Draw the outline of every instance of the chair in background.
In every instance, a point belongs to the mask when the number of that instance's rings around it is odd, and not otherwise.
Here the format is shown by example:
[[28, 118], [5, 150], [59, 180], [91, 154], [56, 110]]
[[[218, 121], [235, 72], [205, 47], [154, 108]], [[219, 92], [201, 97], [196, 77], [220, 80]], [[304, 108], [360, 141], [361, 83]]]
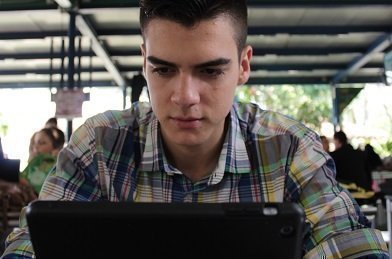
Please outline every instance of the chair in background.
[[385, 197], [386, 201], [386, 205], [387, 221], [387, 228], [389, 236], [389, 244], [388, 242], [389, 248], [389, 254], [391, 258], [392, 256], [392, 219], [392, 196], [390, 195], [386, 195]]

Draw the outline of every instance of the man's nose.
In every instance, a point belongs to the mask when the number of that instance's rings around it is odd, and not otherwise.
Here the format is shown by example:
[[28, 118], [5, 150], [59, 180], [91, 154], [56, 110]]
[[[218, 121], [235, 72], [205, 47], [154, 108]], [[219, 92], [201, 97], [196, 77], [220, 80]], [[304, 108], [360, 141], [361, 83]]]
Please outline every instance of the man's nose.
[[197, 80], [194, 76], [185, 74], [181, 74], [178, 79], [178, 82], [176, 82], [175, 89], [171, 97], [172, 102], [176, 103], [177, 105], [184, 106], [191, 106], [196, 104], [200, 102], [200, 98], [199, 87]]

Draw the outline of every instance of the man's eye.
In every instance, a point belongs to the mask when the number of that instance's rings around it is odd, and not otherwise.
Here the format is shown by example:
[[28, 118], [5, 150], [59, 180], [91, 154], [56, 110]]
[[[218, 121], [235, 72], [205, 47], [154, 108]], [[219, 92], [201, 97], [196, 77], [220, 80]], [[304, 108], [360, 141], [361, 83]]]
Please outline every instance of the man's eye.
[[156, 67], [158, 68], [153, 68], [152, 71], [152, 73], [157, 73], [159, 75], [163, 76], [168, 75], [174, 71], [174, 70], [168, 67]]
[[201, 70], [201, 73], [207, 75], [207, 76], [216, 77], [225, 73], [223, 71], [222, 69], [210, 68], [206, 68]]

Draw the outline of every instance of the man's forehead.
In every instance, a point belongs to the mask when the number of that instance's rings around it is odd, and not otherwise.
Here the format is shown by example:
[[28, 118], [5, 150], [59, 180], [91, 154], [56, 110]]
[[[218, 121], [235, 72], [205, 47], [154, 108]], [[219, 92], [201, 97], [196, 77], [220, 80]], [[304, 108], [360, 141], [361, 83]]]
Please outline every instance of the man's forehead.
[[155, 19], [150, 21], [144, 32], [144, 41], [143, 48], [145, 52], [145, 57], [151, 56], [178, 65], [185, 64], [189, 66], [191, 62], [194, 66], [216, 60], [234, 60], [233, 55], [237, 56], [238, 52], [237, 43], [231, 23], [226, 17], [221, 17], [215, 19], [203, 21], [192, 27], [185, 26], [173, 21], [165, 19]]
[[[152, 28], [163, 27], [169, 27], [176, 28], [180, 30], [189, 31], [197, 31], [198, 28], [205, 26], [214, 26], [219, 27], [224, 26], [229, 28], [233, 28], [232, 32], [234, 33], [234, 29], [235, 25], [232, 20], [228, 15], [219, 15], [219, 16], [212, 18], [207, 19], [203, 19], [194, 23], [190, 25], [186, 25], [171, 19], [160, 18], [156, 18], [152, 19], [147, 23], [145, 25], [143, 32], [144, 37]], [[225, 33], [230, 33], [230, 30], [226, 30]]]

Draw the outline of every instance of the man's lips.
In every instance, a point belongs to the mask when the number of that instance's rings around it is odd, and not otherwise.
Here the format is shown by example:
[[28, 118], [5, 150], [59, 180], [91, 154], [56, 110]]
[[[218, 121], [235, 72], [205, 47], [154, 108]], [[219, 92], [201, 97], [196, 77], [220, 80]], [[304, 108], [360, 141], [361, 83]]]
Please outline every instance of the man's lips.
[[202, 119], [203, 118], [195, 117], [170, 117], [170, 119], [177, 127], [187, 129], [196, 128], [200, 126]]
[[184, 122], [188, 121], [192, 121], [201, 120], [201, 118], [195, 117], [171, 117], [171, 119], [181, 121], [186, 121]]

